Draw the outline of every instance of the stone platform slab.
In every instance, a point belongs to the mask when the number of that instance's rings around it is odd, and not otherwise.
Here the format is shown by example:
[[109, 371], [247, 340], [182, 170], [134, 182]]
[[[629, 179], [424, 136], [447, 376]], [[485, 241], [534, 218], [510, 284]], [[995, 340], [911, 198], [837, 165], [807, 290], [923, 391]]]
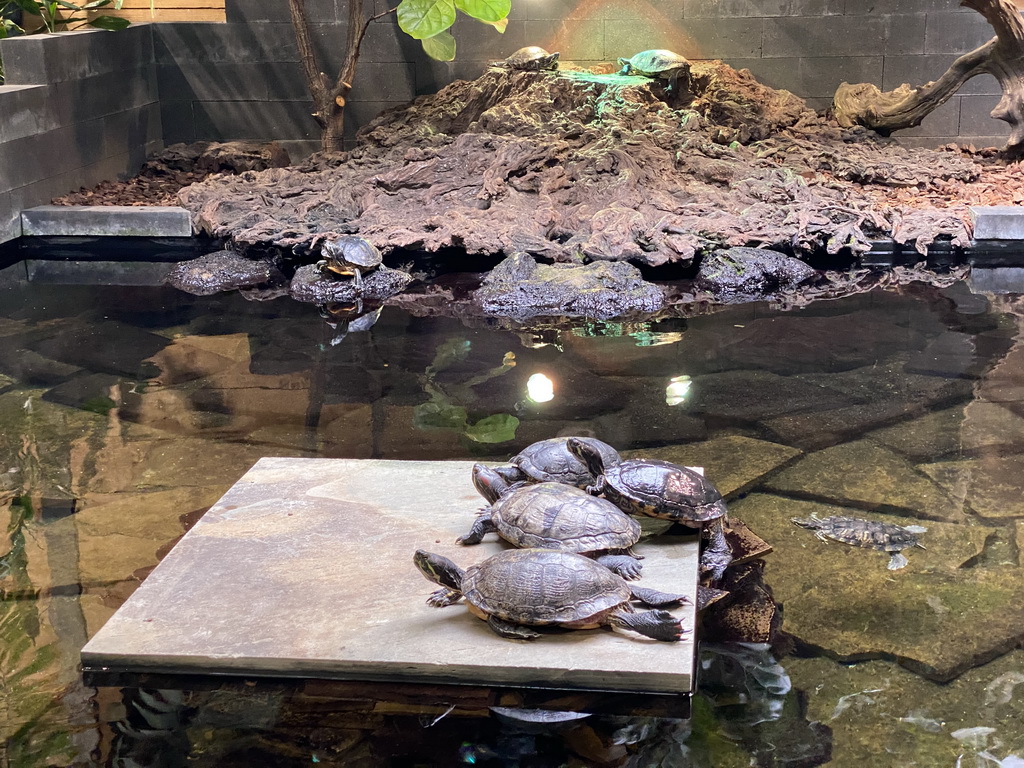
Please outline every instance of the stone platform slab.
[[[553, 631], [532, 642], [512, 641], [496, 635], [461, 603], [439, 610], [424, 602], [435, 586], [420, 574], [411, 561], [417, 547], [446, 555], [465, 568], [508, 546], [493, 539], [469, 548], [455, 543], [456, 537], [467, 532], [483, 502], [470, 483], [471, 462], [430, 462], [324, 459], [264, 458], [254, 465], [186, 535], [81, 652], [84, 668], [143, 673], [256, 676], [684, 694], [692, 689], [695, 649], [693, 636], [674, 644], [634, 638], [607, 630]], [[698, 574], [697, 537], [662, 535], [645, 537], [635, 548], [645, 556], [643, 586], [691, 595], [691, 602], [673, 611], [688, 629], [694, 628], [694, 600]]]
[[174, 206], [73, 206], [43, 205], [24, 210], [21, 215], [22, 231], [23, 236], [108, 236], [131, 237], [192, 237], [192, 231], [190, 214], [186, 209]]

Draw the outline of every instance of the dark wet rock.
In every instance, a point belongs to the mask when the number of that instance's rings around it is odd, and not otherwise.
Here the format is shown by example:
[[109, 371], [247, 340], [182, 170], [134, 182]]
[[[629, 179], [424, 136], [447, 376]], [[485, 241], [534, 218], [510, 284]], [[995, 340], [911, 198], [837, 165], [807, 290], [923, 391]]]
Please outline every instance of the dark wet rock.
[[703, 467], [705, 476], [712, 481], [722, 494], [727, 497], [743, 493], [755, 486], [762, 478], [783, 466], [801, 453], [800, 449], [737, 435], [733, 435], [703, 442], [623, 452], [623, 458], [643, 457], [668, 461], [690, 467]]
[[695, 287], [712, 294], [716, 300], [726, 303], [744, 302], [771, 295], [787, 289], [791, 289], [817, 276], [817, 271], [802, 261], [776, 251], [745, 247], [735, 247], [716, 251], [703, 256], [695, 282]]
[[977, 378], [984, 373], [988, 361], [979, 359], [976, 348], [974, 335], [964, 333], [946, 332], [928, 344], [926, 348], [911, 357], [906, 366], [907, 372], [953, 378], [962, 377]]
[[613, 436], [616, 443], [622, 445], [629, 444], [638, 445], [688, 442], [704, 440], [708, 436], [704, 418], [688, 413], [685, 408], [668, 405], [665, 401], [664, 380], [652, 381], [644, 378], [645, 386], [641, 387], [639, 394], [619, 403], [620, 409], [615, 412], [597, 415], [594, 421], [599, 434]]
[[[765, 580], [771, 584], [775, 598], [785, 606], [785, 631], [803, 644], [840, 660], [893, 659], [919, 673], [936, 680], [947, 680], [1016, 646], [1024, 637], [1024, 570], [1016, 566], [964, 567], [976, 562], [992, 532], [990, 527], [926, 521], [927, 532], [920, 535], [926, 550], [915, 549], [908, 555], [909, 565], [897, 572], [887, 571], [887, 554], [818, 541], [812, 533], [789, 522], [791, 517], [801, 517], [861, 514], [843, 507], [755, 493], [734, 503], [730, 508], [773, 545], [775, 552], [766, 561]], [[920, 519], [887, 515], [871, 517], [900, 525], [921, 525]]]
[[983, 518], [999, 519], [1024, 517], [1024, 493], [1021, 488], [1024, 475], [1024, 455], [1000, 457], [992, 455], [970, 460], [943, 462], [922, 465], [918, 467], [940, 486], [954, 499], [971, 509]]
[[765, 562], [760, 559], [737, 565], [730, 565], [718, 586], [729, 593], [727, 597], [708, 606], [701, 616], [702, 638], [715, 642], [772, 643], [782, 625], [782, 610], [775, 602], [771, 588], [766, 584], [764, 578]]
[[866, 440], [860, 440], [808, 454], [766, 481], [765, 488], [804, 499], [812, 499], [858, 509], [908, 515], [927, 520], [962, 521], [966, 519], [964, 504], [946, 493], [941, 487], [923, 475], [910, 463], [891, 451]]
[[812, 413], [829, 408], [853, 404], [856, 399], [838, 391], [794, 378], [757, 370], [743, 370], [712, 374], [695, 377], [688, 396], [686, 408], [689, 413], [703, 415], [711, 422], [726, 424], [755, 423], [779, 415], [797, 412]]
[[274, 259], [268, 257], [256, 259], [250, 259], [228, 248], [174, 266], [165, 277], [164, 282], [178, 289], [195, 295], [206, 296], [225, 291], [284, 282], [284, 277], [278, 268]]
[[297, 269], [290, 285], [289, 292], [292, 298], [298, 301], [315, 304], [344, 303], [352, 303], [359, 299], [370, 302], [381, 302], [405, 289], [414, 279], [411, 275], [403, 271], [382, 266], [364, 276], [361, 290], [356, 289], [352, 279], [339, 279], [323, 274], [313, 265], [306, 265]]
[[81, 371], [81, 367], [45, 357], [32, 349], [24, 348], [25, 340], [19, 337], [0, 338], [0, 371], [10, 376], [12, 381], [17, 381], [30, 386], [50, 386], [66, 380]]
[[540, 265], [527, 253], [517, 253], [505, 259], [488, 274], [473, 298], [486, 312], [520, 318], [536, 316], [561, 316], [609, 318], [636, 312], [653, 312], [665, 307], [665, 296], [660, 288], [645, 281], [637, 268], [624, 262], [597, 261], [584, 266], [568, 264]]
[[869, 433], [868, 439], [886, 446], [915, 462], [929, 462], [952, 456], [959, 459], [959, 454], [970, 456], [981, 453], [989, 454], [1024, 453], [1024, 420], [1001, 404], [973, 401], [965, 405], [935, 412]]
[[[90, 322], [66, 326], [60, 333], [36, 343], [34, 347], [35, 351], [47, 358], [95, 372], [107, 373], [135, 380], [146, 380], [154, 377], [157, 372], [156, 366], [146, 360], [170, 344], [168, 339], [135, 326], [112, 320], [95, 319]], [[118, 339], [116, 344], [111, 343], [110, 339]]]

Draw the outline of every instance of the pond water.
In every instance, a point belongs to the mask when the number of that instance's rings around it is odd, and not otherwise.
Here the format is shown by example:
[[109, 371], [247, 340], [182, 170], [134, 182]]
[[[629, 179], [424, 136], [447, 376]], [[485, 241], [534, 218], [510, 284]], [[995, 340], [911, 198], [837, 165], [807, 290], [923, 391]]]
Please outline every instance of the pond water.
[[[1024, 299], [972, 293], [964, 282], [943, 289], [915, 284], [784, 311], [753, 303], [691, 318], [626, 324], [588, 322], [509, 329], [493, 322], [417, 316], [386, 307], [374, 325], [341, 338], [312, 308], [283, 299], [255, 303], [235, 294], [201, 299], [158, 286], [81, 285], [21, 262], [0, 272], [0, 509], [6, 529], [0, 544], [0, 722], [5, 765], [202, 766], [384, 765], [613, 766], [1015, 766], [1024, 755], [1024, 578], [1019, 555], [1024, 539]], [[784, 635], [774, 647], [710, 644], [702, 650], [702, 677], [689, 722], [590, 717], [540, 728], [502, 717], [410, 716], [383, 705], [273, 689], [208, 692], [84, 687], [77, 652], [195, 520], [262, 455], [424, 459], [505, 458], [532, 441], [560, 434], [593, 434], [623, 449], [703, 467], [730, 500], [730, 512], [775, 547], [765, 560], [765, 580], [784, 607]], [[889, 571], [885, 553], [824, 543], [789, 520], [810, 515], [851, 515], [928, 527], [904, 570]]]

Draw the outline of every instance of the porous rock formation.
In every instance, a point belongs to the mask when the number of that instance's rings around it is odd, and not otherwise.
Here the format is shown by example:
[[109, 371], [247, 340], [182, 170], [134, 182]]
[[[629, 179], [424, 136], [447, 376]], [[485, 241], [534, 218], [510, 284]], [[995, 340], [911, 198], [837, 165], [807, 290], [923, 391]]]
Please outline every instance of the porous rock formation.
[[861, 128], [844, 129], [817, 116], [797, 96], [761, 85], [748, 73], [714, 61], [694, 63], [688, 85], [669, 97], [660, 81], [582, 71], [526, 72], [490, 69], [473, 81], [461, 81], [381, 115], [360, 132], [353, 152], [315, 156], [301, 166], [211, 179], [183, 190], [180, 197], [201, 230], [238, 241], [314, 251], [321, 240], [355, 232], [385, 251], [401, 248], [433, 251], [453, 247], [480, 254], [524, 252], [555, 261], [626, 260], [648, 265], [690, 261], [699, 250], [728, 246], [773, 246], [798, 253], [819, 248], [866, 250], [871, 239], [911, 231], [924, 246], [938, 235], [962, 244], [969, 239], [966, 206], [937, 215], [906, 204], [889, 205], [864, 190], [968, 183], [978, 177], [982, 166], [964, 154], [905, 148]]

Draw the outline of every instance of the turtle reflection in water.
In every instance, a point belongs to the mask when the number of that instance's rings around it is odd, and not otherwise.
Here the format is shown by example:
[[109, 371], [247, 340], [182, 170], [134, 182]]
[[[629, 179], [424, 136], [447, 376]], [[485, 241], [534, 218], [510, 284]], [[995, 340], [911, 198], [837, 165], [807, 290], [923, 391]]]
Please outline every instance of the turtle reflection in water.
[[888, 552], [891, 556], [887, 568], [891, 570], [901, 569], [908, 564], [907, 558], [902, 554], [902, 550], [914, 547], [925, 548], [918, 540], [918, 535], [928, 530], [918, 525], [905, 526], [877, 521], [838, 516], [820, 518], [813, 516], [806, 518], [793, 518], [792, 522], [802, 527], [814, 530], [816, 537], [823, 541], [830, 539], [853, 546]]
[[654, 606], [676, 605], [686, 601], [686, 597], [630, 585], [607, 568], [584, 556], [572, 553], [538, 549], [505, 550], [465, 570], [443, 556], [417, 549], [413, 561], [424, 576], [442, 587], [428, 598], [428, 604], [438, 608], [452, 605], [464, 596], [471, 613], [487, 621], [493, 631], [505, 638], [527, 640], [540, 636], [531, 626], [557, 625], [570, 629], [588, 629], [608, 625], [614, 629], [631, 631], [660, 641], [680, 641], [684, 634], [680, 621], [666, 610], [636, 611], [630, 601], [635, 600]]

